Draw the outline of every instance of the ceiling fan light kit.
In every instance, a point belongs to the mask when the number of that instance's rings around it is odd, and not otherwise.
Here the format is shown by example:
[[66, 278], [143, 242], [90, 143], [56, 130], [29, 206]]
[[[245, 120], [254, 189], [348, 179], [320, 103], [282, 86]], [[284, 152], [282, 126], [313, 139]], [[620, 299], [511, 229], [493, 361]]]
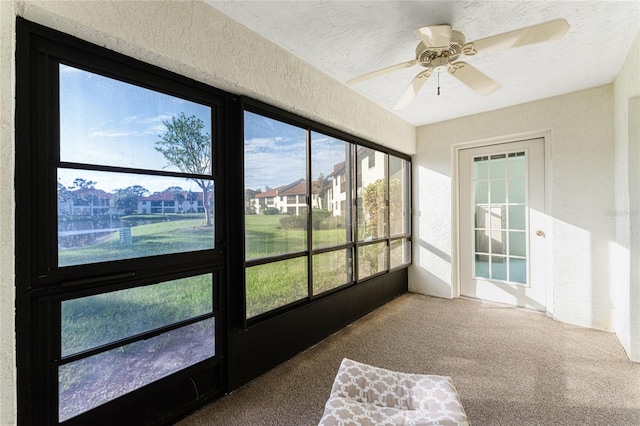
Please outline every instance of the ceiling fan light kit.
[[569, 28], [568, 22], [563, 18], [492, 36], [472, 42], [466, 43], [466, 38], [461, 32], [453, 30], [450, 25], [436, 25], [419, 28], [415, 31], [420, 40], [415, 50], [415, 59], [368, 73], [346, 82], [350, 85], [419, 64], [426, 69], [417, 74], [394, 106], [395, 110], [402, 109], [409, 105], [434, 71], [440, 72], [445, 70], [462, 83], [481, 95], [491, 94], [500, 88], [499, 84], [466, 62], [458, 61], [461, 56], [469, 56], [560, 39], [565, 36]]

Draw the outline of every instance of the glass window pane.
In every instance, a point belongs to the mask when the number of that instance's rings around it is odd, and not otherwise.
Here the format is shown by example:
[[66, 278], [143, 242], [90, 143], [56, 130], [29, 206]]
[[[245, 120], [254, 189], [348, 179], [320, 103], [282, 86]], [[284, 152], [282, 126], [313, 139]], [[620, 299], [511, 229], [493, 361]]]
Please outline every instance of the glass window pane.
[[475, 214], [475, 228], [490, 228], [490, 222], [489, 209], [479, 206], [481, 207], [476, 207]]
[[495, 155], [491, 156], [490, 165], [490, 179], [498, 179], [506, 177], [506, 154]]
[[60, 366], [58, 372], [59, 407], [58, 412], [60, 422], [67, 420], [116, 398], [215, 355], [215, 319], [211, 318], [172, 331]]
[[488, 179], [488, 157], [480, 157], [474, 158], [474, 180]]
[[517, 256], [526, 256], [526, 236], [524, 232], [518, 232], [510, 231], [509, 234], [509, 254]]
[[508, 174], [510, 178], [521, 178], [525, 177], [525, 170], [526, 164], [524, 151], [519, 153], [515, 153], [509, 154], [508, 163]]
[[193, 180], [182, 178], [59, 168], [58, 173], [57, 198], [58, 214], [58, 266], [65, 266], [209, 249], [214, 248], [213, 204], [214, 194], [213, 181], [201, 179]]
[[351, 249], [348, 249], [319, 254], [313, 256], [313, 294], [316, 295], [348, 283], [352, 281], [352, 262]]
[[519, 283], [526, 284], [526, 278], [527, 274], [526, 267], [526, 260], [524, 259], [513, 258], [509, 258], [509, 270], [510, 268], [509, 277], [509, 281]]
[[372, 149], [359, 146], [357, 150], [357, 175], [358, 219], [358, 236], [360, 241], [367, 241], [378, 238], [383, 238], [387, 236], [387, 183], [386, 160], [387, 154]]
[[506, 203], [506, 182], [503, 180], [496, 180], [490, 182], [491, 194], [491, 203], [493, 204]]
[[[306, 202], [300, 203], [299, 200], [306, 200], [307, 190], [306, 177], [307, 173], [306, 130], [263, 116], [245, 110], [244, 117], [244, 159], [245, 209], [245, 242], [246, 258], [251, 259], [301, 251], [307, 248], [306, 223]], [[283, 227], [282, 219], [284, 215], [302, 216], [296, 219], [286, 219]], [[286, 167], [282, 162], [286, 158]]]
[[313, 237], [313, 248], [329, 247], [343, 244], [352, 240], [350, 223], [351, 213], [351, 203], [345, 201], [351, 199], [350, 167], [349, 154], [351, 144], [316, 132], [311, 132], [311, 173], [313, 178], [311, 199], [312, 209]]
[[405, 235], [410, 233], [410, 214], [409, 210], [410, 202], [410, 190], [409, 186], [410, 180], [410, 162], [390, 155], [389, 158], [389, 184], [390, 236], [401, 235]]
[[307, 257], [303, 257], [246, 268], [246, 317], [250, 318], [296, 301], [306, 298], [308, 293]]
[[507, 247], [506, 238], [507, 233], [503, 231], [491, 231], [491, 254], [506, 254]]
[[358, 248], [358, 279], [362, 279], [380, 272], [382, 272], [388, 269], [386, 263], [386, 243], [383, 242], [364, 246]]
[[491, 243], [490, 234], [490, 230], [477, 230], [475, 233], [475, 251], [482, 253], [490, 253], [490, 241]]
[[211, 313], [213, 304], [212, 295], [213, 277], [209, 274], [163, 282], [162, 283], [63, 301], [61, 311], [61, 352], [63, 357], [146, 332], [184, 320]]
[[489, 201], [489, 181], [478, 181], [474, 183], [474, 202], [477, 206], [477, 204], [487, 204]]
[[474, 277], [481, 278], [490, 278], [490, 256], [486, 255], [475, 254], [475, 268]]
[[285, 215], [249, 215], [245, 217], [245, 250], [246, 260], [273, 256], [279, 254], [297, 252], [305, 250], [307, 237], [306, 226], [306, 215], [289, 216]]
[[501, 206], [497, 207], [491, 207], [491, 229], [496, 230], [503, 229], [507, 229], [507, 223], [506, 206]]
[[390, 243], [390, 268], [394, 268], [411, 263], [411, 241], [407, 239], [400, 240], [395, 240]]
[[500, 280], [507, 281], [507, 260], [505, 257], [495, 256], [491, 256], [491, 278], [496, 280]]
[[210, 107], [61, 64], [59, 68], [60, 96], [60, 161], [155, 170], [166, 170], [197, 174], [211, 174], [212, 157], [212, 111]]
[[523, 179], [510, 179], [508, 182], [508, 191], [509, 203], [525, 203], [526, 189], [526, 184], [525, 186], [526, 181]]
[[509, 214], [509, 228], [516, 230], [525, 230], [526, 222], [526, 209], [524, 205], [518, 205], [514, 206], [508, 206]]

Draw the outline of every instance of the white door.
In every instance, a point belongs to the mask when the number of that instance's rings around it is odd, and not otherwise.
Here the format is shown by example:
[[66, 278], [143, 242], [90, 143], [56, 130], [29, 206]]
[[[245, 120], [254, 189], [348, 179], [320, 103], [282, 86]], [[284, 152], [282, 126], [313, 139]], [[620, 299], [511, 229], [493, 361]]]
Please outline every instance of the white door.
[[460, 292], [463, 296], [545, 311], [546, 287], [545, 283], [544, 178], [544, 141], [542, 138], [459, 150], [460, 189], [459, 216], [460, 259]]

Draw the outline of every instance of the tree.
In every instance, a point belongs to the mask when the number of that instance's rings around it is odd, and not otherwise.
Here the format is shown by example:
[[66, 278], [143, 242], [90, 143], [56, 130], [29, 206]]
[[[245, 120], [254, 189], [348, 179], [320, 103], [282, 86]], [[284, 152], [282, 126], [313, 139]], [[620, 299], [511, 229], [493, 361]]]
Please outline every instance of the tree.
[[365, 226], [368, 236], [375, 238], [384, 234], [385, 226], [385, 216], [387, 193], [387, 184], [386, 179], [382, 178], [370, 184], [363, 188], [363, 193], [362, 197], [365, 217]]
[[164, 190], [164, 192], [172, 194], [173, 199], [175, 206], [175, 213], [181, 213], [183, 204], [186, 198], [184, 192], [182, 188], [178, 186], [171, 186]]
[[68, 203], [73, 200], [73, 196], [71, 192], [58, 180], [57, 185], [57, 193], [58, 205], [59, 213], [64, 214], [70, 214], [72, 210]]
[[74, 179], [73, 184], [70, 188], [71, 189], [95, 189], [95, 184], [96, 186], [97, 182], [81, 178], [78, 178]]
[[322, 210], [325, 206], [324, 205], [323, 198], [328, 188], [327, 186], [329, 181], [321, 172], [316, 181], [312, 183], [312, 191], [316, 198], [317, 205], [315, 207]]
[[[203, 133], [204, 122], [195, 116], [186, 117], [183, 112], [169, 120], [161, 120], [167, 129], [156, 143], [155, 149], [163, 155], [170, 165], [176, 166], [181, 172], [190, 174], [203, 175], [210, 173], [212, 156], [211, 147], [211, 136], [207, 133]], [[203, 194], [203, 205], [206, 219], [205, 226], [211, 226], [210, 207], [210, 193], [213, 187], [212, 180], [200, 178], [189, 178], [199, 186]]]
[[91, 180], [87, 180], [82, 178], [77, 178], [73, 180], [73, 185], [68, 189], [74, 191], [73, 195], [75, 202], [81, 205], [89, 205], [89, 213], [92, 217], [94, 214], [94, 204], [98, 204], [98, 198], [95, 193], [95, 186], [97, 182]]
[[123, 210], [125, 215], [133, 214], [137, 210], [139, 197], [140, 198], [148, 194], [148, 190], [139, 185], [134, 185], [126, 188], [116, 189], [114, 191], [114, 196], [111, 200], [115, 208]]

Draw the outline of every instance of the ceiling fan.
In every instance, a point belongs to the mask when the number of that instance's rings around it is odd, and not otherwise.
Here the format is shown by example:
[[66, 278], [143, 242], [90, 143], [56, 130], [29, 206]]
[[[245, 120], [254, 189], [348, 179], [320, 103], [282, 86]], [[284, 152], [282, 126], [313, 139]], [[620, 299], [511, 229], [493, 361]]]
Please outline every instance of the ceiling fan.
[[422, 27], [414, 30], [421, 40], [415, 50], [415, 59], [375, 71], [350, 80], [346, 83], [350, 85], [366, 80], [419, 64], [426, 69], [418, 73], [395, 105], [394, 110], [403, 109], [410, 103], [423, 86], [432, 73], [436, 71], [446, 70], [464, 84], [481, 95], [487, 95], [499, 89], [499, 84], [469, 64], [458, 60], [462, 55], [471, 56], [481, 53], [485, 53], [527, 45], [560, 39], [567, 33], [570, 24], [564, 19], [559, 19], [500, 34], [467, 43], [464, 35], [460, 32], [454, 30], [448, 25], [439, 25]]

